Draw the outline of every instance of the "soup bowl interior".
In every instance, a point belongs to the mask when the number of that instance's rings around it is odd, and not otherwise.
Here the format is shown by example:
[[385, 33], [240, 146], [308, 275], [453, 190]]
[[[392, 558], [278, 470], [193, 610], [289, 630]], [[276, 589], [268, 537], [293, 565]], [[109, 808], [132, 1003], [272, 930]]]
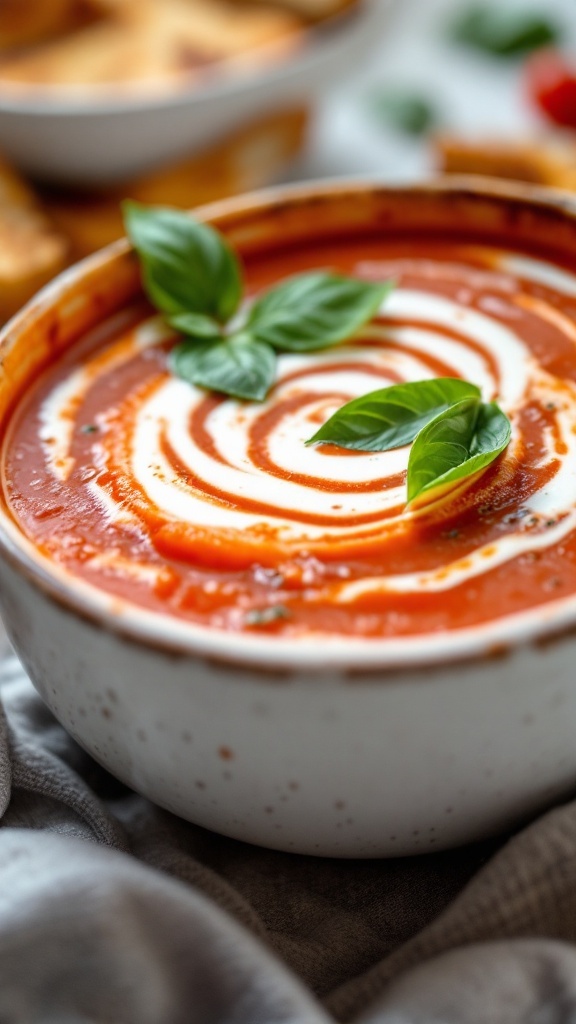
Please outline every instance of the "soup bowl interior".
[[[475, 839], [515, 823], [570, 791], [576, 768], [573, 738], [576, 698], [572, 669], [576, 599], [563, 599], [527, 615], [496, 620], [490, 630], [392, 640], [311, 636], [296, 642], [271, 635], [232, 634], [153, 614], [70, 577], [21, 534], [3, 497], [0, 507], [0, 605], [9, 635], [38, 690], [64, 726], [98, 761], [136, 790], [191, 821], [250, 842], [305, 853], [340, 856], [380, 856], [423, 852]], [[512, 250], [552, 253], [565, 264], [576, 264], [576, 207], [569, 198], [462, 179], [408, 188], [337, 184], [275, 191], [203, 209], [200, 215], [220, 228], [244, 258], [322, 240], [434, 235], [501, 244]], [[0, 436], [7, 434], [13, 410], [34, 379], [85, 335], [122, 319], [126, 308], [141, 296], [138, 261], [125, 243], [119, 243], [67, 272], [43, 292], [7, 326], [0, 340]]]

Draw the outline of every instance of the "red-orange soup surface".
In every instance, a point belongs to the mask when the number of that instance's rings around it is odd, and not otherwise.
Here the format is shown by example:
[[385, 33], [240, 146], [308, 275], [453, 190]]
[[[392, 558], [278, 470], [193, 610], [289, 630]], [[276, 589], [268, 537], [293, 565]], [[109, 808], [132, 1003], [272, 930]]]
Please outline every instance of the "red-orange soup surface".
[[[475, 628], [513, 614], [531, 610], [576, 593], [576, 275], [547, 258], [488, 245], [429, 238], [379, 239], [370, 238], [262, 255], [250, 260], [245, 271], [250, 295], [297, 271], [328, 267], [369, 279], [394, 279], [396, 286], [377, 319], [350, 343], [319, 353], [280, 357], [277, 384], [264, 404], [242, 403], [196, 389], [168, 373], [167, 355], [176, 338], [147, 308], [134, 306], [97, 336], [87, 337], [41, 376], [14, 413], [3, 450], [3, 498], [20, 529], [50, 561], [79, 580], [148, 610], [219, 629], [299, 636], [316, 633], [383, 638]], [[469, 487], [415, 513], [405, 511], [405, 479], [409, 448], [380, 453], [356, 453], [328, 446], [305, 448], [304, 441], [345, 401], [389, 384], [438, 376], [459, 376], [481, 386], [485, 400], [497, 399], [512, 421], [512, 441], [503, 455]]]

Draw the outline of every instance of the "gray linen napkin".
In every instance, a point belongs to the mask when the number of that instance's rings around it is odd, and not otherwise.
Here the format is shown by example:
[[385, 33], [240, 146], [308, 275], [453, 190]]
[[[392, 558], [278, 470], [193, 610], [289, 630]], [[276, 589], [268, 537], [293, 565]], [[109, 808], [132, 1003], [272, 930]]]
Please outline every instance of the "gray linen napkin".
[[576, 803], [556, 808], [514, 838], [481, 844], [458, 851], [396, 861], [329, 861], [267, 851], [212, 834], [158, 809], [113, 779], [73, 742], [51, 716], [12, 657], [0, 669], [2, 705], [0, 721], [0, 1024], [112, 1022], [119, 1024], [303, 1024], [356, 1021], [369, 1024], [549, 1024], [576, 1022], [576, 947], [567, 944], [576, 941]]

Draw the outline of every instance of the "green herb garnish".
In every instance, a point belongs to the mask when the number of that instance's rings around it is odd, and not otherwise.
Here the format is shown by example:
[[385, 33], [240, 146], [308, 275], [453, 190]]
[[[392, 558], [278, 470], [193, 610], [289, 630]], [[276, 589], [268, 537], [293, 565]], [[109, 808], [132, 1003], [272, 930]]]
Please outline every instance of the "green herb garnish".
[[145, 290], [154, 306], [167, 316], [194, 313], [197, 318], [195, 336], [206, 337], [204, 331], [225, 322], [237, 311], [242, 295], [242, 281], [240, 267], [235, 254], [223, 237], [210, 227], [195, 221], [182, 211], [163, 207], [148, 207], [129, 201], [123, 207], [126, 229], [140, 259]]
[[546, 16], [535, 12], [510, 9], [504, 2], [499, 5], [474, 5], [457, 18], [451, 27], [451, 37], [456, 41], [493, 55], [506, 57], [521, 55], [543, 46], [558, 44], [560, 37], [558, 27]]
[[438, 378], [393, 386], [372, 392], [348, 403], [338, 410], [307, 443], [329, 443], [354, 450], [385, 451], [414, 442], [409, 458], [407, 478], [407, 499], [409, 504], [430, 500], [446, 489], [486, 468], [509, 444], [511, 433], [510, 421], [496, 403], [482, 403], [479, 387], [467, 382], [450, 378]]
[[239, 261], [227, 241], [214, 229], [193, 219], [188, 213], [168, 208], [142, 206], [133, 202], [124, 203], [125, 227], [141, 262], [144, 289], [154, 306], [164, 314], [169, 324], [187, 338], [171, 352], [171, 367], [176, 374], [194, 385], [244, 399], [263, 400], [275, 381], [277, 352], [312, 352], [342, 343], [374, 317], [393, 285], [389, 282], [373, 283], [326, 272], [316, 272], [296, 275], [261, 296], [246, 314], [239, 311], [244, 289]]
[[410, 90], [403, 90], [392, 88], [381, 88], [372, 94], [370, 98], [370, 107], [373, 117], [386, 124], [393, 129], [412, 135], [421, 135], [429, 131], [437, 124], [438, 118], [436, 112], [428, 99], [421, 95]]
[[171, 360], [172, 367], [178, 376], [200, 387], [221, 392], [241, 399], [264, 400], [274, 380], [276, 365], [276, 355], [269, 345], [263, 344], [246, 335], [238, 334], [216, 343], [204, 342], [185, 342], [174, 349]]
[[483, 404], [480, 399], [466, 399], [439, 415], [433, 420], [417, 435], [410, 453], [407, 480], [409, 505], [424, 496], [428, 499], [438, 496], [442, 490], [451, 488], [457, 483], [487, 468], [508, 445], [511, 437], [511, 426], [508, 418], [496, 403]]
[[474, 385], [455, 378], [439, 378], [391, 386], [372, 392], [351, 401], [339, 409], [305, 444], [311, 444], [323, 442], [354, 450], [371, 451], [384, 451], [411, 443], [423, 427], [431, 420], [465, 398], [480, 396], [480, 390]]
[[294, 276], [268, 292], [253, 305], [245, 328], [253, 337], [272, 346], [277, 350], [300, 353], [321, 350], [337, 344], [350, 337], [374, 316], [393, 286], [391, 282], [374, 283], [324, 272], [312, 272]]
[[[194, 385], [248, 400], [264, 400], [275, 379], [277, 352], [305, 353], [326, 349], [351, 337], [375, 315], [393, 286], [392, 282], [374, 283], [321, 271], [293, 276], [257, 299], [245, 314], [241, 309], [243, 286], [240, 264], [232, 248], [218, 232], [181, 211], [160, 207], [146, 207], [129, 201], [124, 207], [127, 232], [140, 258], [144, 288], [153, 304], [186, 339], [172, 350], [170, 360], [174, 373]], [[354, 450], [383, 451], [414, 442], [407, 469], [408, 502], [412, 504], [431, 497], [486, 468], [509, 445], [510, 421], [495, 403], [484, 404], [477, 386], [451, 377], [391, 386], [346, 403], [307, 443], [330, 443]], [[290, 614], [284, 606], [278, 605], [247, 613], [246, 625], [265, 625]]]
[[272, 605], [259, 609], [253, 609], [248, 612], [245, 617], [245, 625], [250, 626], [255, 626], [268, 625], [283, 619], [289, 618], [291, 614], [289, 609], [283, 605]]

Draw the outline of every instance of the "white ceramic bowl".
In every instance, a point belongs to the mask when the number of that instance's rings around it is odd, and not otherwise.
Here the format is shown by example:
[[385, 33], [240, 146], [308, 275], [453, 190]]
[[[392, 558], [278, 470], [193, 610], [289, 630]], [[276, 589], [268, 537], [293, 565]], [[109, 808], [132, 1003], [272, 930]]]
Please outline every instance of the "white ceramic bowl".
[[160, 93], [142, 87], [134, 90], [102, 88], [76, 91], [0, 84], [0, 136], [3, 154], [24, 170], [48, 180], [89, 184], [108, 183], [138, 174], [210, 144], [252, 117], [314, 100], [318, 94], [351, 70], [381, 36], [392, 0], [365, 0], [359, 8], [311, 31], [310, 42], [292, 56], [285, 56], [271, 64], [250, 70], [248, 63], [235, 73], [224, 72], [209, 84], [171, 87]]
[[[243, 840], [302, 853], [369, 857], [424, 852], [473, 840], [512, 825], [573, 790], [576, 773], [576, 679], [574, 674], [576, 597], [460, 635], [439, 634], [429, 643], [331, 639], [295, 643], [270, 636], [231, 635], [153, 616], [69, 578], [38, 554], [0, 505], [0, 605], [10, 637], [40, 693], [67, 730], [111, 772], [164, 807], [199, 824]], [[495, 232], [521, 245], [536, 241], [576, 257], [576, 204], [571, 199], [530, 190], [464, 180], [403, 189], [341, 184], [272, 192], [207, 208], [203, 211], [244, 253], [277, 237], [291, 243], [335, 231], [436, 229]], [[0, 434], [16, 394], [51, 353], [65, 350], [78, 336], [119, 309], [139, 291], [137, 262], [122, 242], [62, 275], [10, 323], [0, 338]]]

